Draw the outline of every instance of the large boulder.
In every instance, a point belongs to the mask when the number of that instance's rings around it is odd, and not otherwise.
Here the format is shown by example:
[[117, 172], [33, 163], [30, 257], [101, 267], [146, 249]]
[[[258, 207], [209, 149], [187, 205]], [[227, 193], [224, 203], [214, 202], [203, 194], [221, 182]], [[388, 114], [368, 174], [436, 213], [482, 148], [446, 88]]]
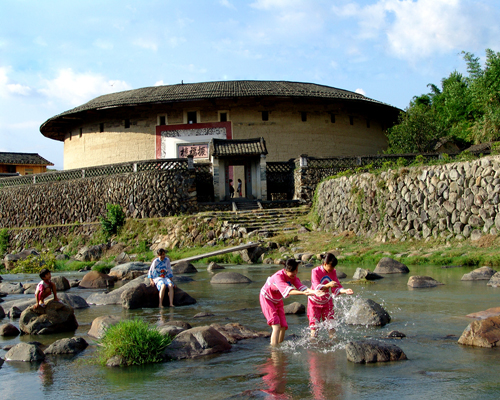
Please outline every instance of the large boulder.
[[443, 284], [428, 276], [411, 276], [408, 281], [407, 286], [408, 286], [412, 288], [426, 288], [435, 287], [439, 285], [443, 285]]
[[40, 334], [50, 334], [64, 332], [73, 332], [78, 328], [78, 324], [72, 308], [62, 303], [51, 300], [52, 301], [47, 302], [45, 307], [40, 307], [36, 308], [33, 306], [27, 308], [22, 312], [19, 323], [20, 330], [24, 333], [33, 335]]
[[210, 283], [215, 284], [232, 284], [251, 283], [252, 281], [247, 277], [239, 273], [235, 272], [220, 272], [222, 273], [218, 273], [212, 277]]
[[255, 331], [245, 327], [238, 323], [229, 323], [225, 325], [215, 324], [216, 323], [209, 325], [214, 328], [219, 332], [227, 339], [229, 343], [233, 344], [240, 340], [257, 338], [268, 337], [272, 334], [268, 331]]
[[8, 294], [22, 294], [24, 293], [24, 289], [22, 284], [21, 283], [17, 283], [3, 282], [5, 283], [0, 283], [0, 291], [1, 291]]
[[147, 273], [151, 264], [140, 262], [126, 262], [128, 263], [121, 264], [114, 267], [110, 270], [109, 275], [114, 277], [118, 280], [132, 280]]
[[500, 272], [496, 272], [490, 279], [487, 284], [487, 286], [498, 287], [500, 287]]
[[80, 249], [75, 256], [75, 260], [85, 262], [93, 261], [97, 261], [102, 257], [103, 251], [107, 249], [107, 244], [99, 244], [101, 245], [90, 246], [86, 246]]
[[5, 360], [10, 361], [36, 362], [41, 361], [45, 359], [45, 355], [43, 351], [35, 344], [23, 343], [19, 343], [10, 349], [5, 355]]
[[383, 257], [378, 263], [373, 273], [382, 274], [407, 273], [409, 273], [408, 267], [400, 262], [395, 260], [388, 257]]
[[105, 332], [110, 326], [115, 325], [121, 321], [121, 317], [109, 315], [107, 316], [101, 316], [94, 319], [92, 323], [91, 327], [87, 334], [92, 337], [99, 339], [103, 337]]
[[58, 340], [50, 345], [44, 352], [46, 354], [78, 354], [84, 350], [88, 347], [88, 343], [81, 337], [74, 337], [72, 338], [66, 338]]
[[51, 279], [54, 284], [55, 284], [57, 292], [63, 292], [69, 290], [71, 287], [71, 285], [67, 278], [63, 276], [56, 276]]
[[90, 295], [87, 299], [88, 304], [103, 305], [120, 304], [122, 303], [121, 296], [123, 292], [127, 290], [131, 287], [136, 286], [142, 283], [146, 283], [149, 284], [149, 279], [145, 278], [142, 276], [131, 281], [120, 287], [109, 292], [94, 293]]
[[395, 345], [374, 340], [366, 340], [364, 341], [351, 341], [347, 343], [346, 350], [347, 360], [356, 363], [368, 363], [383, 362], [407, 360], [407, 357], [401, 348]]
[[114, 282], [116, 281], [116, 277], [111, 276], [97, 271], [89, 271], [83, 278], [80, 282], [79, 285], [80, 288], [96, 289], [97, 288], [105, 288], [114, 286]]
[[306, 307], [302, 304], [298, 302], [294, 302], [284, 306], [284, 310], [285, 314], [305, 314], [306, 310]]
[[172, 271], [174, 275], [177, 274], [197, 273], [198, 272], [194, 265], [190, 263], [187, 261], [182, 261], [172, 266]]
[[379, 326], [383, 326], [390, 322], [391, 318], [387, 311], [382, 306], [370, 299], [357, 299], [352, 306], [346, 315], [345, 322], [351, 325]]
[[[121, 293], [121, 303], [124, 308], [131, 309], [135, 309], [145, 307], [159, 307], [159, 298], [158, 291], [155, 287], [148, 284], [140, 283], [136, 285], [132, 285]], [[189, 295], [177, 286], [174, 286], [174, 298], [173, 300], [174, 306], [182, 306], [196, 304], [196, 300]], [[168, 306], [168, 294], [166, 291], [164, 298], [163, 305]]]
[[266, 250], [262, 247], [258, 246], [252, 248], [241, 250], [239, 253], [243, 261], [248, 264], [252, 264], [258, 262], [263, 254], [264, 254]]
[[469, 273], [463, 275], [461, 279], [463, 281], [485, 280], [490, 280], [493, 275], [495, 275], [496, 271], [489, 267], [485, 266], [484, 266], [474, 270]]
[[16, 266], [17, 261], [24, 260], [29, 256], [33, 255], [34, 256], [39, 256], [40, 254], [36, 249], [32, 248], [28, 249], [27, 249], [15, 254], [7, 254], [4, 258], [4, 264], [7, 271], [14, 269]]
[[464, 331], [458, 341], [458, 343], [465, 345], [490, 348], [493, 347], [500, 347], [500, 316], [493, 316], [495, 317], [490, 317], [483, 320], [479, 320], [471, 322]]
[[376, 273], [372, 272], [368, 269], [364, 269], [358, 267], [355, 272], [353, 276], [353, 279], [358, 280], [362, 279], [371, 280], [375, 280], [382, 279], [384, 278], [380, 275]]
[[11, 323], [7, 323], [0, 326], [0, 336], [8, 337], [12, 336], [16, 336], [20, 333], [19, 329], [12, 324]]
[[79, 309], [86, 308], [90, 307], [86, 300], [80, 296], [70, 293], [61, 293], [57, 295], [59, 296], [58, 297], [61, 301], [74, 309]]
[[163, 352], [163, 357], [166, 359], [179, 359], [194, 358], [211, 354], [228, 351], [231, 349], [231, 345], [225, 337], [213, 327], [209, 326], [203, 326], [187, 330], [180, 333]]

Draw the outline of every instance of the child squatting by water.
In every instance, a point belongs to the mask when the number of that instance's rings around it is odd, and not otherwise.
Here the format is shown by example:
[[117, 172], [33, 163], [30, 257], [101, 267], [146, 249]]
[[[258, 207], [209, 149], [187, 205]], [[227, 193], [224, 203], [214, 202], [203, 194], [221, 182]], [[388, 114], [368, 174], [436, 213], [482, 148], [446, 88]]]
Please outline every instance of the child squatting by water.
[[45, 307], [45, 299], [53, 293], [54, 297], [54, 301], [60, 302], [57, 296], [56, 286], [51, 280], [51, 272], [45, 268], [40, 271], [39, 275], [42, 280], [38, 284], [35, 293], [36, 303], [35, 308], [41, 307]]
[[[311, 289], [323, 292], [321, 296], [309, 296], [308, 301], [307, 314], [311, 331], [311, 337], [315, 337], [316, 333], [317, 323], [324, 321], [329, 321], [334, 319], [333, 297], [342, 294], [353, 294], [352, 289], [344, 289], [340, 283], [335, 268], [338, 262], [334, 254], [327, 253], [324, 258], [322, 264], [311, 271]], [[333, 327], [329, 329], [329, 336], [333, 337], [335, 330]]]
[[291, 295], [301, 295], [321, 297], [325, 292], [312, 290], [303, 285], [297, 276], [298, 270], [298, 265], [297, 261], [293, 259], [288, 259], [285, 264], [285, 268], [277, 272], [268, 278], [260, 293], [260, 302], [262, 311], [268, 323], [272, 328], [271, 341], [271, 346], [275, 346], [284, 341], [285, 331], [289, 328], [285, 317], [283, 299]]

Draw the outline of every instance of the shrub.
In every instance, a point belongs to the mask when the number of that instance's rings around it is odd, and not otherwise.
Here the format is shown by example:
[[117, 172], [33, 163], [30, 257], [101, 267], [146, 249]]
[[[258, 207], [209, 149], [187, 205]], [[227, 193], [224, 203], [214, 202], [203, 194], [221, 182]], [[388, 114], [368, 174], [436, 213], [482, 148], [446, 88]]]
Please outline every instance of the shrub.
[[149, 327], [147, 323], [139, 319], [122, 321], [108, 328], [103, 337], [99, 342], [98, 357], [99, 363], [103, 365], [113, 356], [121, 356], [127, 365], [139, 365], [149, 363], [154, 363], [162, 361], [162, 351], [171, 343], [172, 339], [169, 335], [163, 335], [155, 329]]
[[43, 253], [39, 256], [30, 255], [26, 259], [17, 261], [14, 269], [9, 272], [14, 273], [34, 273], [38, 274], [44, 267], [52, 271], [56, 268], [56, 262], [54, 254], [49, 253]]
[[117, 233], [120, 228], [125, 224], [125, 214], [123, 211], [121, 206], [116, 204], [108, 204], [106, 205], [107, 211], [106, 217], [99, 216], [101, 224], [102, 230], [106, 237], [108, 238]]
[[9, 233], [7, 228], [2, 228], [4, 229], [0, 229], [0, 256], [3, 256], [7, 251], [9, 243]]
[[107, 264], [98, 264], [100, 265], [96, 265], [92, 266], [92, 270], [102, 273], [107, 274], [109, 273], [112, 267], [111, 265]]

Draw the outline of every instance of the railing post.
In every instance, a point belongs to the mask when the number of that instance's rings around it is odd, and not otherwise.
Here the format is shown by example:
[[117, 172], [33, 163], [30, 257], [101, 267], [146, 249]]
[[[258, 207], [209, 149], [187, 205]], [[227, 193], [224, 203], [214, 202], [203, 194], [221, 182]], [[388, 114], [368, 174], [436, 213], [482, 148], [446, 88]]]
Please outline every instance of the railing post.
[[307, 154], [304, 154], [300, 155], [300, 168], [306, 168], [308, 167]]
[[193, 155], [189, 155], [187, 156], [188, 170], [193, 170], [194, 168], [194, 159]]
[[33, 184], [36, 184], [36, 175], [33, 175]]
[[85, 178], [85, 169], [82, 169], [82, 178]]
[[133, 172], [136, 173], [137, 171], [137, 163], [133, 163]]

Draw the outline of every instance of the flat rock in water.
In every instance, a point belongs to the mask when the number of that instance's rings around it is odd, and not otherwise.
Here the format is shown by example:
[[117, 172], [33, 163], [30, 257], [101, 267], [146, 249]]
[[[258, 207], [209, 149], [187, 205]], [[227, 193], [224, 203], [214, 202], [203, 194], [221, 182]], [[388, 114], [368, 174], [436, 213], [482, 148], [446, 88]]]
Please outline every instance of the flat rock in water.
[[61, 301], [74, 309], [79, 309], [86, 308], [90, 307], [86, 300], [83, 298], [77, 295], [70, 293], [61, 293], [57, 295], [59, 296], [58, 297]]
[[200, 318], [211, 317], [215, 315], [213, 313], [205, 312], [201, 312], [196, 314], [192, 317], [195, 318]]
[[19, 329], [12, 324], [11, 323], [7, 323], [0, 326], [0, 336], [8, 337], [15, 336], [19, 335], [20, 332]]
[[63, 276], [56, 276], [51, 279], [54, 284], [55, 284], [57, 292], [63, 292], [69, 290], [71, 287], [71, 285], [67, 278]]
[[343, 279], [347, 278], [347, 274], [342, 271], [341, 271], [337, 269], [336, 270], [337, 278], [339, 279]]
[[170, 321], [168, 321], [162, 324], [161, 326], [175, 326], [184, 328], [186, 330], [191, 329], [192, 327], [190, 324], [184, 321], [174, 320]]
[[156, 329], [163, 335], [167, 335], [171, 337], [175, 337], [176, 336], [180, 333], [186, 330], [187, 329], [178, 326], [164, 325], [161, 326]]
[[215, 284], [232, 284], [251, 283], [252, 281], [247, 277], [239, 273], [233, 272], [222, 272], [213, 276], [210, 282], [210, 283]]
[[382, 274], [407, 273], [409, 273], [408, 267], [400, 262], [395, 260], [388, 257], [383, 257], [378, 263], [373, 273]]
[[238, 323], [229, 323], [225, 325], [217, 324], [211, 324], [210, 326], [214, 328], [223, 335], [225, 336], [229, 343], [233, 344], [240, 340], [251, 339], [265, 337], [270, 337], [271, 333], [268, 331], [255, 331], [245, 327]]
[[496, 272], [490, 279], [487, 284], [487, 286], [498, 287], [500, 287], [500, 272]]
[[1, 291], [8, 294], [20, 294], [24, 293], [24, 289], [22, 284], [20, 283], [11, 283], [7, 282], [5, 283], [0, 283], [0, 291]]
[[225, 337], [213, 327], [209, 326], [203, 326], [194, 328], [181, 332], [171, 343], [165, 350], [163, 354], [164, 359], [179, 359], [194, 358], [206, 355], [228, 351], [231, 349], [231, 345]]
[[10, 349], [5, 355], [5, 360], [9, 361], [13, 361], [34, 362], [41, 361], [45, 359], [45, 355], [43, 351], [38, 346], [34, 344], [24, 343], [19, 343]]
[[411, 287], [412, 288], [426, 288], [435, 287], [439, 285], [443, 285], [443, 284], [428, 276], [411, 276], [408, 281], [407, 286]]
[[[151, 286], [148, 284], [140, 283], [140, 284], [132, 286], [122, 292], [121, 297], [121, 306], [128, 309], [135, 309], [144, 307], [149, 308], [154, 308], [159, 306], [159, 296], [158, 291], [155, 286]], [[173, 302], [174, 306], [183, 306], [196, 304], [196, 300], [177, 286], [174, 286], [174, 297]], [[169, 306], [168, 294], [167, 292], [163, 300], [163, 306]]]
[[21, 315], [19, 323], [20, 330], [26, 334], [50, 334], [64, 332], [70, 332], [75, 331], [78, 327], [78, 323], [76, 319], [72, 308], [60, 302], [51, 300], [47, 302], [45, 307], [36, 307], [32, 306], [25, 309]]
[[3, 303], [3, 310], [4, 308], [6, 314], [10, 314], [10, 310], [14, 307], [16, 307], [22, 311], [36, 303], [34, 296], [32, 298], [30, 295], [28, 299], [20, 299], [8, 301]]
[[116, 324], [121, 321], [121, 317], [108, 315], [109, 316], [101, 316], [94, 319], [92, 323], [91, 328], [87, 334], [92, 337], [94, 337], [98, 339], [102, 338], [106, 330], [111, 326]]
[[140, 276], [147, 274], [148, 270], [149, 270], [150, 264], [145, 263], [141, 262], [126, 262], [128, 263], [121, 264], [112, 268], [109, 273], [109, 276], [113, 276], [120, 280], [132, 280], [137, 278]]
[[172, 269], [173, 275], [178, 274], [196, 273], [198, 272], [194, 265], [190, 263], [187, 261], [182, 261], [171, 267], [173, 268]]
[[306, 310], [305, 306], [302, 304], [298, 302], [294, 302], [285, 306], [284, 305], [284, 310], [285, 314], [305, 314]]
[[58, 340], [50, 345], [44, 352], [46, 354], [77, 354], [81, 352], [87, 348], [88, 344], [83, 338], [79, 337], [75, 337], [71, 338], [66, 338]]
[[495, 317], [490, 317], [483, 320], [479, 320], [471, 322], [464, 331], [458, 341], [458, 343], [465, 345], [490, 348], [500, 346], [500, 316], [493, 316]]
[[351, 325], [380, 326], [383, 326], [390, 322], [391, 318], [385, 309], [379, 304], [370, 299], [357, 299], [353, 304], [351, 308], [346, 315], [345, 322]]
[[346, 350], [347, 360], [356, 363], [370, 363], [407, 360], [407, 357], [401, 348], [395, 345], [373, 340], [368, 340], [364, 341], [352, 341], [347, 343]]
[[138, 285], [148, 283], [149, 285], [149, 280], [141, 276], [131, 281], [120, 287], [109, 292], [95, 293], [91, 294], [87, 299], [87, 303], [91, 304], [100, 305], [122, 304], [121, 296], [123, 292], [129, 289]]
[[463, 275], [461, 279], [463, 281], [484, 280], [490, 280], [490, 279], [494, 274], [495, 276], [496, 271], [489, 267], [485, 266], [484, 266], [474, 270], [469, 273]]
[[406, 337], [406, 335], [404, 333], [394, 330], [392, 331], [391, 331], [387, 334], [387, 338], [398, 338], [400, 339]]
[[500, 307], [493, 307], [495, 308], [490, 308], [486, 310], [466, 315], [466, 317], [468, 317], [478, 319], [484, 319], [495, 316], [500, 316]]
[[210, 271], [220, 269], [225, 269], [225, 267], [221, 266], [214, 262], [212, 262], [208, 265], [207, 270]]

